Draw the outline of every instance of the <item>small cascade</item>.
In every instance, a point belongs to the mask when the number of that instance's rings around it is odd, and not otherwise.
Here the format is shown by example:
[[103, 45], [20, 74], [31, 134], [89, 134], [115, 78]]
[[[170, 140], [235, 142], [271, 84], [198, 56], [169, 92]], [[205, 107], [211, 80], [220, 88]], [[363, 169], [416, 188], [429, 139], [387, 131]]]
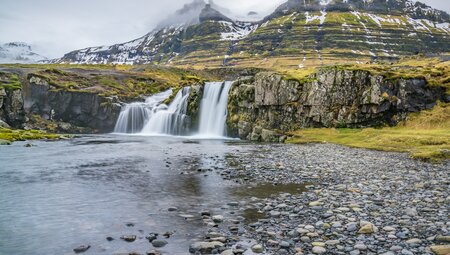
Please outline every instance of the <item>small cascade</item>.
[[157, 111], [157, 106], [161, 104], [161, 102], [169, 98], [172, 93], [171, 89], [164, 92], [156, 94], [147, 98], [145, 102], [136, 102], [124, 105], [115, 126], [114, 133], [125, 133], [132, 134], [141, 132], [144, 126], [149, 120], [153, 114], [156, 109]]
[[203, 98], [201, 101], [200, 116], [199, 127], [199, 131], [198, 135], [204, 137], [222, 137], [226, 136], [226, 125], [228, 98], [229, 91], [233, 82], [228, 81], [226, 82], [214, 82], [206, 83], [203, 94]]
[[188, 116], [186, 115], [187, 109], [188, 100], [190, 88], [189, 87], [185, 87], [178, 92], [175, 98], [172, 103], [168, 106], [163, 104], [159, 105], [150, 118], [142, 130], [141, 134], [146, 135], [186, 135], [188, 131]]

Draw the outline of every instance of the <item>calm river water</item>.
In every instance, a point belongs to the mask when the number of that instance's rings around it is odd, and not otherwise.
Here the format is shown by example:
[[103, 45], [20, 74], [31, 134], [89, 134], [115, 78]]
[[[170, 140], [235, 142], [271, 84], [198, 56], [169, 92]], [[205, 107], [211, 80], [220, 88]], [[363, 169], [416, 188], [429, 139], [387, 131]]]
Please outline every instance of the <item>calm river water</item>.
[[[198, 169], [207, 169], [220, 168], [224, 158], [229, 153], [237, 153], [246, 149], [246, 143], [223, 141], [192, 141], [180, 138], [162, 137], [142, 137], [105, 135], [84, 137], [66, 141], [42, 141], [30, 142], [35, 146], [28, 148], [23, 141], [0, 147], [0, 255], [28, 255], [73, 254], [73, 248], [83, 244], [88, 244], [92, 247], [84, 254], [111, 254], [123, 252], [135, 252], [144, 253], [154, 249], [144, 237], [152, 232], [163, 233], [171, 231], [176, 233], [168, 240], [168, 245], [160, 250], [169, 254], [188, 254], [188, 245], [202, 236], [202, 223], [199, 212], [205, 209], [216, 210], [228, 202], [238, 200], [233, 194], [234, 184], [222, 180], [220, 176], [213, 172], [199, 172]], [[130, 244], [119, 239], [123, 235], [137, 235], [138, 239]], [[187, 220], [180, 216], [184, 214], [195, 215], [193, 219]], [[178, 212], [168, 212], [168, 207], [178, 207]], [[115, 241], [107, 241], [106, 237], [113, 237]]]

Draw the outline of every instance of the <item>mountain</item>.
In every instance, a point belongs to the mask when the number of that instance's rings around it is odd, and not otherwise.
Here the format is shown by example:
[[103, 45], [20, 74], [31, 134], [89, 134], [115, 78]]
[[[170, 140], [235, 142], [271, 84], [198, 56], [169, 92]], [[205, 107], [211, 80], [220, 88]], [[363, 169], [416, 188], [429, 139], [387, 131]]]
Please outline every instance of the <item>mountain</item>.
[[36, 63], [47, 60], [47, 58], [36, 53], [32, 50], [31, 46], [25, 43], [21, 42], [11, 42], [0, 45], [0, 63]]
[[427, 54], [445, 54], [450, 52], [450, 17], [447, 13], [432, 8], [424, 4], [408, 0], [290, 0], [280, 6], [270, 15], [258, 22], [245, 22], [232, 20], [224, 14], [227, 10], [213, 3], [207, 4], [200, 0], [195, 0], [176, 13], [177, 19], [170, 18], [163, 22], [157, 29], [142, 37], [126, 43], [107, 46], [88, 48], [71, 52], [52, 62], [61, 63], [80, 63], [143, 64], [148, 63], [184, 66], [213, 66], [231, 65], [288, 68], [300, 68], [338, 62], [364, 62], [376, 59], [392, 61], [404, 56], [422, 53]]

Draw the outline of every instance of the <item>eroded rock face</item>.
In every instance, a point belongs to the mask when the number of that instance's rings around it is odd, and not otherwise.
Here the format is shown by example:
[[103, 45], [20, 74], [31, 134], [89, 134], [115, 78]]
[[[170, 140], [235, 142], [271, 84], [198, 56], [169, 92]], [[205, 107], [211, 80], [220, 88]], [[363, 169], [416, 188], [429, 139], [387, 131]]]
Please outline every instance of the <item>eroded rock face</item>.
[[392, 124], [405, 119], [408, 113], [429, 109], [436, 105], [436, 101], [444, 99], [444, 89], [437, 87], [428, 87], [425, 79], [410, 79], [388, 80], [381, 76], [374, 76], [366, 71], [343, 70], [336, 68], [325, 68], [312, 75], [304, 82], [293, 80], [287, 80], [281, 75], [270, 72], [258, 73], [253, 79], [237, 80], [230, 91], [228, 125], [230, 133], [243, 139], [259, 141], [276, 141], [285, 139], [280, 133], [301, 128], [316, 127], [363, 127], [374, 126], [387, 123]]
[[203, 89], [204, 89], [203, 85], [193, 85], [195, 86], [191, 86], [191, 89], [189, 95], [188, 101], [187, 114], [190, 118], [191, 121], [190, 128], [196, 130], [198, 127], [199, 118], [201, 101], [203, 96]]
[[25, 113], [23, 109], [23, 105], [22, 92], [20, 89], [8, 90], [1, 88], [0, 91], [0, 120], [9, 126], [16, 128], [21, 128], [26, 119]]
[[30, 76], [28, 84], [24, 86], [24, 109], [28, 115], [37, 115], [46, 120], [51, 120], [59, 122], [66, 122], [76, 126], [92, 129], [93, 132], [109, 132], [113, 131], [117, 118], [120, 112], [121, 107], [116, 98], [110, 97], [102, 97], [95, 93], [85, 92], [72, 92], [53, 89], [45, 80], [35, 76]]

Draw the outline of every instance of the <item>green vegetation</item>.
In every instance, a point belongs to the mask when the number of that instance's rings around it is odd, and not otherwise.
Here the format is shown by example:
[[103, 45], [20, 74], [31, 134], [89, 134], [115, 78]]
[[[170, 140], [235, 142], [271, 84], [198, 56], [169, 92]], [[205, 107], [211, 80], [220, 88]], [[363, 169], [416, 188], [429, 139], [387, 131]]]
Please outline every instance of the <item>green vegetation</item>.
[[287, 142], [292, 143], [333, 143], [352, 147], [386, 151], [405, 152], [410, 153], [413, 158], [429, 161], [440, 161], [446, 159], [450, 159], [450, 106], [445, 104], [440, 104], [431, 110], [412, 115], [410, 119], [396, 127], [388, 127], [377, 129], [372, 128], [362, 129], [306, 129], [297, 131], [292, 133], [293, 137]]
[[68, 137], [66, 136], [59, 135], [53, 134], [49, 134], [43, 131], [37, 130], [17, 130], [5, 128], [0, 128], [0, 145], [6, 145], [12, 143], [10, 142], [19, 141], [33, 140], [48, 139], [63, 139]]
[[442, 61], [438, 58], [427, 58], [419, 56], [414, 56], [412, 57], [406, 57], [395, 63], [377, 63], [353, 65], [346, 65], [336, 66], [336, 68], [351, 70], [364, 70], [369, 72], [374, 75], [381, 75], [385, 77], [385, 79], [394, 81], [400, 79], [422, 78], [427, 80], [429, 86], [440, 86], [446, 88], [448, 94], [450, 91], [450, 61]]
[[[216, 79], [208, 73], [201, 71], [194, 71], [182, 69], [150, 66], [123, 66], [101, 65], [97, 66], [85, 65], [72, 65], [68, 67], [66, 65], [48, 64], [46, 65], [3, 65], [12, 68], [14, 67], [27, 73], [27, 80], [34, 77], [46, 82], [50, 85], [52, 90], [57, 91], [61, 90], [73, 92], [96, 93], [106, 96], [116, 95], [124, 99], [133, 99], [143, 95], [148, 95], [160, 92], [169, 88], [185, 86], [204, 82], [209, 79]], [[20, 81], [17, 75], [9, 73], [0, 73], [0, 86], [11, 88], [20, 88]]]
[[0, 73], [0, 89], [11, 90], [21, 89], [21, 83], [19, 79], [18, 75], [9, 73], [1, 72]]

